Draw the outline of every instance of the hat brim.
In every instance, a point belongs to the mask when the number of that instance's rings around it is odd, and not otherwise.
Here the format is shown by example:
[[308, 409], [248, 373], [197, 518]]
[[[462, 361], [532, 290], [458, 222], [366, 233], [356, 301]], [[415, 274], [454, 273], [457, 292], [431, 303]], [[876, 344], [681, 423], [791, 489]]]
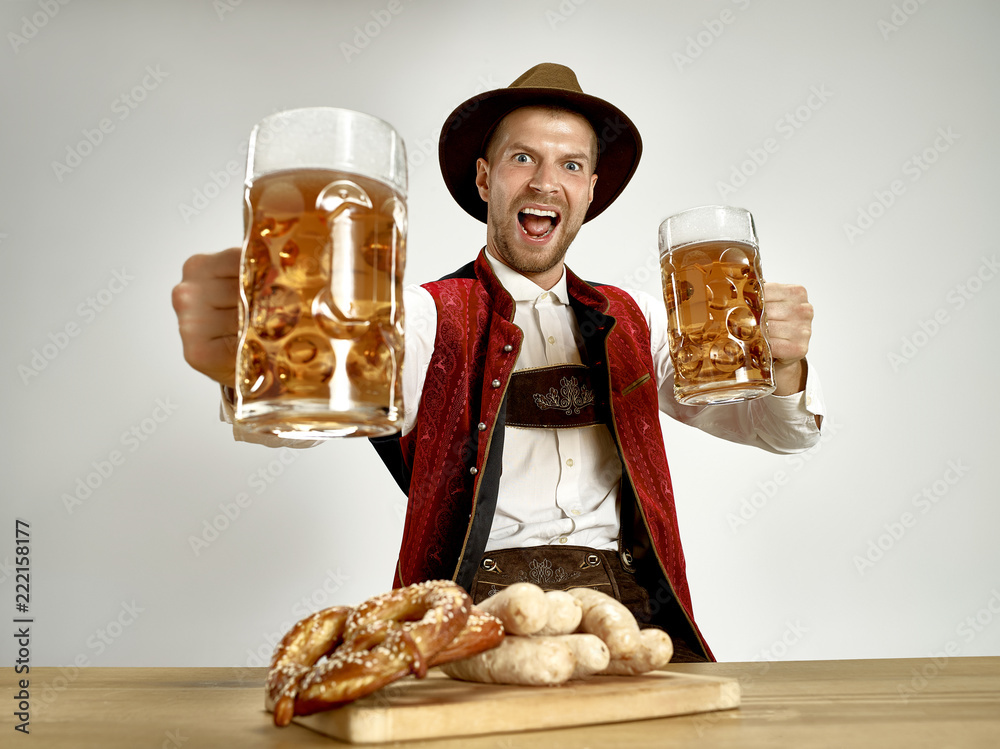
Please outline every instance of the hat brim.
[[619, 195], [634, 175], [643, 147], [637, 128], [621, 110], [600, 98], [563, 89], [540, 87], [495, 89], [474, 96], [456, 108], [446, 120], [439, 141], [439, 158], [444, 180], [453, 197], [468, 214], [485, 223], [487, 219], [487, 205], [480, 196], [475, 183], [477, 159], [484, 155], [486, 139], [503, 117], [518, 108], [535, 105], [556, 105], [578, 112], [589, 121], [598, 138], [599, 157], [596, 172], [599, 176], [592, 202], [583, 222], [591, 220], [605, 210]]

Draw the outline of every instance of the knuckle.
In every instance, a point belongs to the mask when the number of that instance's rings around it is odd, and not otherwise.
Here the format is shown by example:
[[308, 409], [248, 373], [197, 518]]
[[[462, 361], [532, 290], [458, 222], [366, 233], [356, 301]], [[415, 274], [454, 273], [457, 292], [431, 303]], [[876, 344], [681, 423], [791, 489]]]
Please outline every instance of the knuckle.
[[178, 316], [183, 316], [191, 309], [191, 295], [190, 286], [187, 282], [182, 282], [173, 287], [171, 294], [171, 299], [173, 307]]
[[185, 280], [196, 277], [201, 274], [207, 260], [207, 256], [203, 254], [195, 254], [186, 259], [182, 268], [182, 276]]

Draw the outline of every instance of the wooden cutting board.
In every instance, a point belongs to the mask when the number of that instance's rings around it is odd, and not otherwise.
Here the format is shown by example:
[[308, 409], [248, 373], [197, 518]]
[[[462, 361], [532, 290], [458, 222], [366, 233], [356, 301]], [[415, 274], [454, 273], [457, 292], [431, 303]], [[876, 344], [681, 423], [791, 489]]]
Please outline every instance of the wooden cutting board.
[[436, 669], [421, 681], [411, 677], [395, 683], [374, 694], [336, 710], [294, 718], [294, 722], [331, 737], [351, 743], [373, 743], [512, 732], [634, 720], [737, 708], [741, 700], [738, 680], [659, 671], [635, 677], [601, 676], [553, 687], [530, 687], [480, 684], [452, 680]]

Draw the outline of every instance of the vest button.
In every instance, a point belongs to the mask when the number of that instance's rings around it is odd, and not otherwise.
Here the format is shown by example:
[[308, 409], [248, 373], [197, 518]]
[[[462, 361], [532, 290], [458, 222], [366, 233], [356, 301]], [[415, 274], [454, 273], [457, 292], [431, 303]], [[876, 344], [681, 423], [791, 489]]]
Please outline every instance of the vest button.
[[478, 469], [474, 466], [469, 469], [469, 474], [474, 476], [478, 473]]
[[481, 431], [485, 431], [487, 427], [487, 426], [484, 422], [480, 422], [477, 426], [478, 430]]
[[503, 347], [503, 351], [509, 353], [513, 350], [513, 346], [510, 344], [505, 344]]
[[501, 383], [499, 379], [495, 379], [491, 382], [491, 386], [495, 389], [500, 387]]

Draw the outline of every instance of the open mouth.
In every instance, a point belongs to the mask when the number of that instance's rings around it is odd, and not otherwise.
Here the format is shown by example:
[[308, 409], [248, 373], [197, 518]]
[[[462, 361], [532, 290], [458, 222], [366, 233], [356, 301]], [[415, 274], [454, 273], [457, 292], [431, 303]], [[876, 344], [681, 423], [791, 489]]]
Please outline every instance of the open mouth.
[[560, 222], [560, 216], [557, 211], [545, 208], [525, 207], [518, 214], [518, 221], [523, 233], [529, 238], [535, 240], [540, 240], [548, 237]]

